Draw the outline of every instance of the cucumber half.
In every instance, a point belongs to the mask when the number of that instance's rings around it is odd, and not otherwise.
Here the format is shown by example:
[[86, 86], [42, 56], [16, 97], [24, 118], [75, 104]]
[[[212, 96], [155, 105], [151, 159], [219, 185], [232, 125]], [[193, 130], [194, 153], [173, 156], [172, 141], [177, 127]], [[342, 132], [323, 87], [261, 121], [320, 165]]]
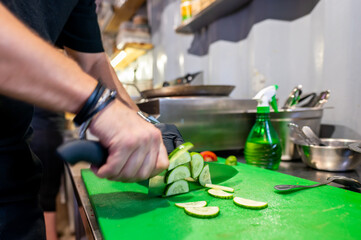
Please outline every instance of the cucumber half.
[[209, 188], [208, 193], [211, 195], [218, 198], [225, 199], [231, 199], [233, 198], [233, 194], [225, 192], [225, 191], [217, 189], [210, 189]]
[[233, 194], [234, 190], [235, 189], [228, 187], [223, 186], [212, 184], [206, 184], [205, 187], [209, 188], [222, 190], [228, 192], [232, 192]]
[[216, 217], [219, 213], [219, 207], [213, 206], [211, 207], [186, 207], [185, 210], [186, 213], [191, 216], [202, 218], [207, 218]]
[[204, 164], [204, 160], [201, 154], [195, 152], [191, 152], [193, 153], [190, 153], [191, 157], [191, 163], [190, 161], [191, 169], [192, 178], [197, 179], [200, 174], [203, 168]]
[[[174, 154], [170, 159], [169, 157], [169, 164], [168, 171], [169, 171], [177, 167], [178, 166], [182, 165], [191, 161], [191, 156], [189, 152], [187, 151], [182, 151], [182, 154], [177, 154], [179, 153]], [[181, 150], [177, 151], [180, 152]]]
[[253, 209], [262, 209], [267, 207], [268, 205], [268, 203], [266, 202], [260, 202], [252, 200], [242, 198], [238, 197], [235, 197], [233, 200], [236, 205], [246, 208]]
[[207, 184], [212, 184], [211, 179], [209, 168], [209, 165], [205, 165], [202, 170], [199, 176], [199, 181], [200, 185], [205, 186]]
[[167, 175], [165, 179], [166, 184], [169, 184], [176, 181], [187, 178], [191, 176], [189, 168], [186, 166], [178, 166], [167, 173]]
[[206, 201], [195, 201], [197, 202], [193, 202], [179, 203], [175, 203], [176, 206], [180, 208], [193, 207], [204, 207], [208, 204], [207, 203]]
[[185, 193], [189, 192], [189, 186], [187, 181], [183, 180], [179, 180], [170, 184], [166, 187], [164, 195], [167, 196], [177, 195], [178, 194]]

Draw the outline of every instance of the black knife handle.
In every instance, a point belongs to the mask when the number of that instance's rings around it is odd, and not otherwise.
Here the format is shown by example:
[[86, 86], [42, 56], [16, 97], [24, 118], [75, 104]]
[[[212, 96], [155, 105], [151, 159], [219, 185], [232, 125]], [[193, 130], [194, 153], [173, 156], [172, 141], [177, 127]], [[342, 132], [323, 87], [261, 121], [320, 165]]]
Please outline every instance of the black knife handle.
[[75, 164], [81, 161], [88, 162], [98, 167], [102, 166], [106, 161], [108, 154], [107, 150], [98, 142], [94, 141], [82, 140], [75, 140], [66, 143], [57, 148], [57, 152], [60, 157], [65, 161], [71, 164]]

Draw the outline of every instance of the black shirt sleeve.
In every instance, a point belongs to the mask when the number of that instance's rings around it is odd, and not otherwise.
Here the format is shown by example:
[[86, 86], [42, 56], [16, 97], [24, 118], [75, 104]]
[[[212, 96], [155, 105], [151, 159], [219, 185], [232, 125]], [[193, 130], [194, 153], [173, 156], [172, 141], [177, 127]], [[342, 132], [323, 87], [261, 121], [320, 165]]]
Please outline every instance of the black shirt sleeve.
[[66, 46], [74, 50], [82, 52], [95, 53], [104, 51], [102, 44], [100, 31], [99, 26], [97, 20], [95, 0], [80, 0], [76, 6], [73, 10], [68, 19], [57, 41], [56, 45], [60, 47]]

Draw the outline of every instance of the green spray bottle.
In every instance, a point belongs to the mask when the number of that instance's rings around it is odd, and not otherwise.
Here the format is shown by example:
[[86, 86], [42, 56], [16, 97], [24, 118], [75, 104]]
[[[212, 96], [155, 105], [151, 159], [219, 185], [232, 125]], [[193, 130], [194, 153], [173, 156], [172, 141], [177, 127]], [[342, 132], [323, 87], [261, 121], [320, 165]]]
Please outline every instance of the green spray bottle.
[[278, 112], [276, 97], [276, 91], [279, 87], [277, 85], [273, 85], [268, 87], [261, 90], [253, 99], [258, 101], [256, 122], [252, 128], [247, 138], [245, 146], [244, 153], [246, 163], [260, 167], [274, 170], [278, 169], [280, 163], [282, 152], [280, 140], [277, 133], [271, 123], [270, 118], [270, 103], [275, 112]]

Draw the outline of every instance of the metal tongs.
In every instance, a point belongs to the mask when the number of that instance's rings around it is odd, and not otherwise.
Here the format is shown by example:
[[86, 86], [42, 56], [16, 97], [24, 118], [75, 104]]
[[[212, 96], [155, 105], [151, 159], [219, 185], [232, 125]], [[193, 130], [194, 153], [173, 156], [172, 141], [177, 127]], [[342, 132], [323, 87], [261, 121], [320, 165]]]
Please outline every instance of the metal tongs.
[[299, 86], [294, 87], [288, 97], [285, 103], [282, 108], [284, 109], [288, 109], [293, 108], [296, 106], [300, 99], [300, 97], [302, 93], [302, 85], [297, 85]]

